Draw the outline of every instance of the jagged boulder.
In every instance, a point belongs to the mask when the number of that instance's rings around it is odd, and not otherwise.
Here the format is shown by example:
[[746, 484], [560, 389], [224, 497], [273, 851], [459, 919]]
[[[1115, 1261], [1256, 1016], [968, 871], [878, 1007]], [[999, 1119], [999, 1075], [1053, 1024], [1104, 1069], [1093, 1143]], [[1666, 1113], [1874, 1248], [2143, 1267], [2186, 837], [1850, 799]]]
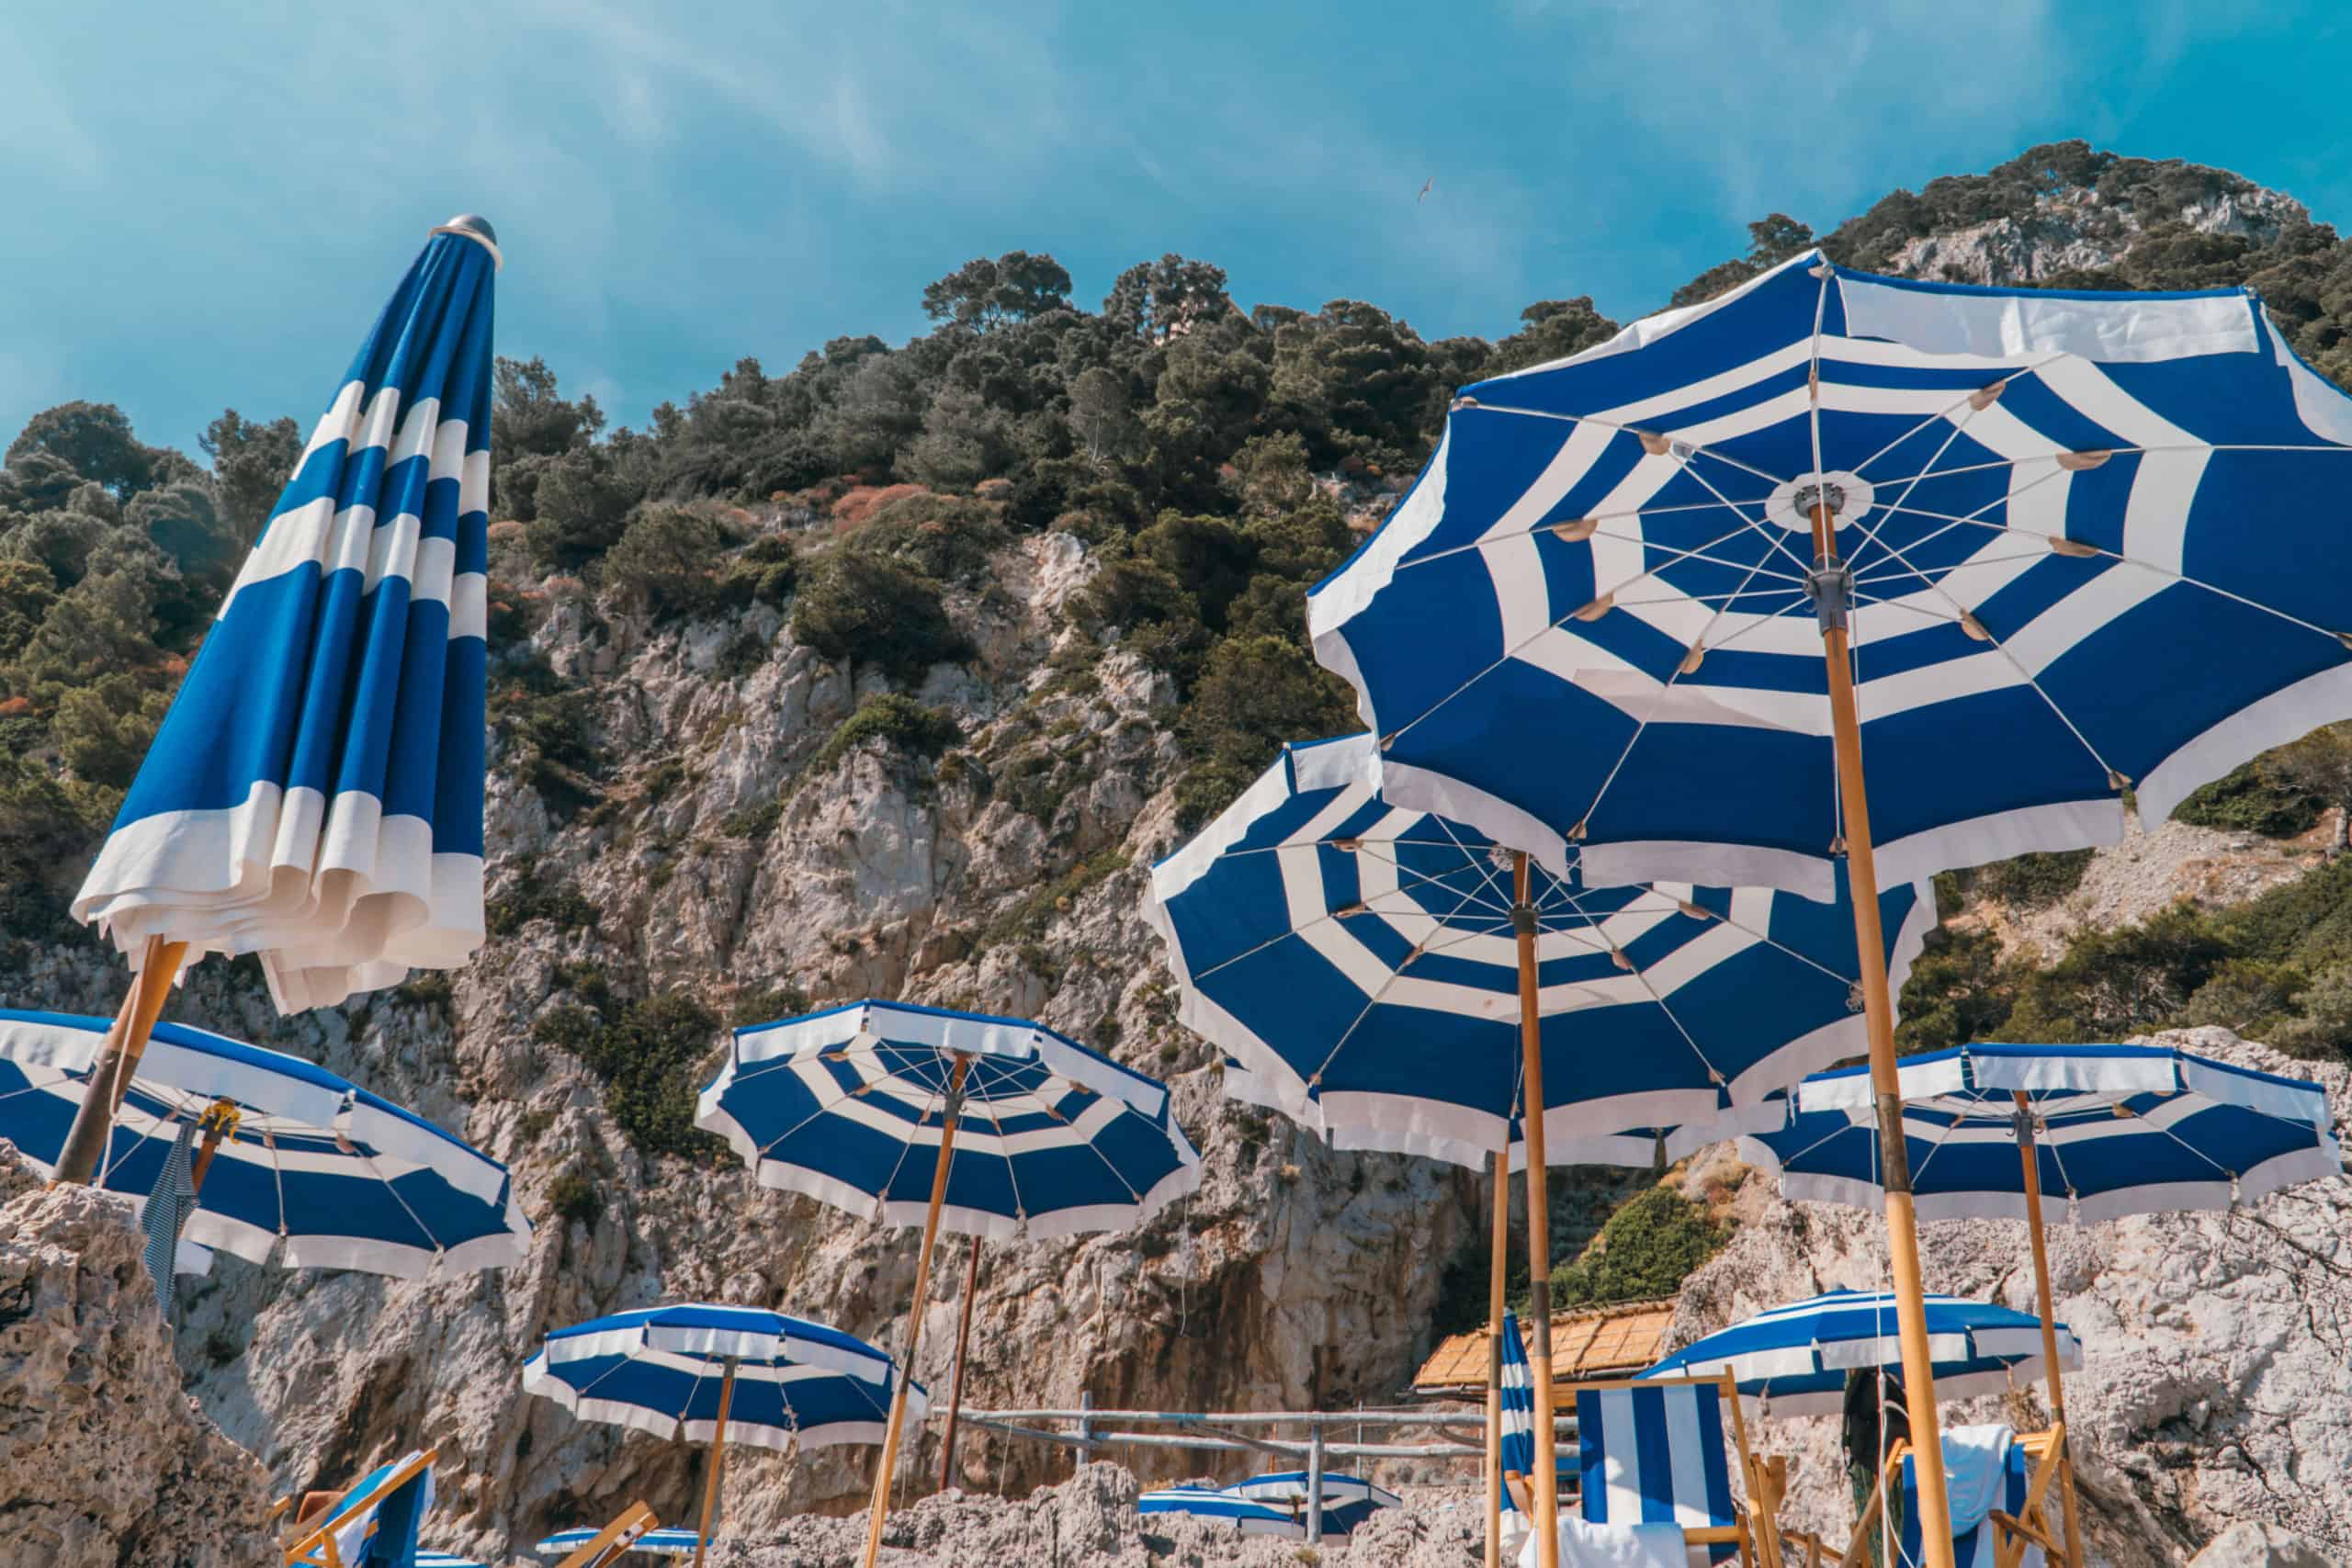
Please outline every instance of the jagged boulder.
[[45, 1189], [6, 1142], [0, 1144], [0, 1562], [62, 1568], [241, 1568], [273, 1558], [266, 1472], [252, 1456], [225, 1438], [182, 1386], [141, 1249], [142, 1239], [122, 1202], [80, 1186]]

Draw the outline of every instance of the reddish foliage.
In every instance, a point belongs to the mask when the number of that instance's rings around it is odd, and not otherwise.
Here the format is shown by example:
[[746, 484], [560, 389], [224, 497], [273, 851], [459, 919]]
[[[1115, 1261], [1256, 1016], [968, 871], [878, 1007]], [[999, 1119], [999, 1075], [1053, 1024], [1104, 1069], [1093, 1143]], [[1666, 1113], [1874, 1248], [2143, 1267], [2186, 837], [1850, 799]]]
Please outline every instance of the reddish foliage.
[[852, 489], [832, 505], [837, 533], [846, 533], [864, 524], [881, 509], [907, 497], [927, 493], [925, 487], [910, 482], [878, 487], [861, 485]]

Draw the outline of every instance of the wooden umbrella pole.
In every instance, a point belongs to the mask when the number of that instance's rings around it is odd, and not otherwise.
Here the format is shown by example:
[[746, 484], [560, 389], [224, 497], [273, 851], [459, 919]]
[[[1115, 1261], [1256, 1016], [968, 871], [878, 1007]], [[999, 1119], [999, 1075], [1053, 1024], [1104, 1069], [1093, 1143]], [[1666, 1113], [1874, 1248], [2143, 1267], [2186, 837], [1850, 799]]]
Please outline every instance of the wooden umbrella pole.
[[1500, 1378], [1504, 1325], [1508, 1229], [1508, 1134], [1505, 1148], [1496, 1153], [1491, 1229], [1490, 1307], [1488, 1328], [1488, 1370], [1486, 1410], [1487, 1507], [1486, 1568], [1499, 1568], [1502, 1485], [1500, 1457]]
[[1534, 1495], [1539, 1568], [1558, 1568], [1558, 1499], [1554, 1424], [1555, 1404], [1549, 1285], [1548, 1202], [1539, 985], [1537, 971], [1536, 926], [1529, 857], [1522, 851], [1515, 853], [1513, 924], [1516, 937], [1521, 1005], [1529, 1243], [1533, 1327], [1529, 1367], [1533, 1386]]
[[695, 1553], [695, 1568], [703, 1568], [707, 1548], [710, 1539], [724, 1463], [726, 1429], [739, 1359], [730, 1356], [726, 1361], [718, 1402], [712, 1451], [709, 1459]]
[[947, 1491], [953, 1483], [954, 1461], [973, 1302], [981, 1239], [976, 1235], [970, 1238], [967, 1274], [960, 1310], [951, 1388], [951, 1399], [944, 1436], [939, 1490]]
[[1852, 587], [1837, 558], [1831, 508], [1824, 499], [1812, 507], [1816, 580], [1809, 586], [1820, 614], [1833, 734], [1872, 1081], [1876, 1093], [1883, 1179], [1905, 1400], [1917, 1464], [1921, 1534], [1928, 1568], [1953, 1568], [1953, 1541], [1925, 1312], [1912, 1186], [1904, 1135], [1886, 964], [1847, 626]]
[[946, 1188], [968, 1056], [958, 1053], [951, 1071], [944, 1105], [941, 1138], [913, 1287], [904, 1353], [887, 1427], [882, 1456], [876, 1472], [864, 1567], [873, 1568], [878, 1557], [890, 1495], [890, 1483], [901, 1435], [909, 1390], [921, 1328], [922, 1305], [927, 1292], [929, 1269]]
[[2066, 1559], [2069, 1568], [2082, 1568], [2079, 1520], [2073, 1464], [2074, 1430], [2066, 1422], [2062, 1373], [2043, 1223], [2036, 1133], [2029, 1099], [2024, 1091], [2013, 1091], [2016, 1111], [2016, 1133], [2020, 1153], [2045, 1359], [2053, 1421], [2063, 1429], [2066, 1450], [2063, 1457], [2060, 1479], [2065, 1528]]
[[116, 1111], [132, 1078], [186, 951], [187, 943], [150, 937], [129, 992], [93, 1063], [82, 1100], [59, 1156], [52, 1179], [60, 1183], [87, 1184], [94, 1179], [107, 1146]]

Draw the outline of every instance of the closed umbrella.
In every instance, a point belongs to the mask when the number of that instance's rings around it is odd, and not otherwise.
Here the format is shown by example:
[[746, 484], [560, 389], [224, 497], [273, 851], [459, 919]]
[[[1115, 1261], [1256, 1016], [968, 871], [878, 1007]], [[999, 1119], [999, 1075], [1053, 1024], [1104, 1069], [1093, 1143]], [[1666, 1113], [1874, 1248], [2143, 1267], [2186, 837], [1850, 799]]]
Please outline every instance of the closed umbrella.
[[458, 966], [484, 940], [482, 811], [485, 754], [487, 521], [495, 238], [486, 220], [467, 215], [436, 228], [359, 348], [181, 684], [72, 908], [128, 956], [137, 973], [79, 1122], [59, 1161], [61, 1179], [87, 1181], [106, 1141], [105, 1128], [177, 971], [208, 953], [256, 954], [279, 1010], [291, 1012], [398, 983], [412, 969]]
[[1402, 1506], [1402, 1498], [1362, 1477], [1329, 1472], [1314, 1475], [1305, 1470], [1259, 1474], [1223, 1489], [1227, 1494], [1297, 1511], [1315, 1508], [1319, 1501], [1323, 1534], [1345, 1534], [1367, 1519], [1379, 1508]]
[[[1428, 470], [1383, 530], [1309, 597], [1317, 656], [1351, 681], [1383, 750], [1385, 794], [1528, 847], [1557, 868], [1573, 844], [1594, 881], [1665, 877], [1782, 886], [1828, 897], [1846, 862], [1862, 949], [1875, 957], [1880, 880], [2118, 839], [2130, 788], [2149, 820], [2258, 751], [2352, 713], [2352, 622], [2340, 586], [2352, 564], [2345, 497], [2352, 462], [2352, 403], [2297, 360], [2249, 292], [2084, 295], [1924, 283], [1855, 273], [1809, 252], [1713, 300], [1640, 321], [1595, 349], [1464, 389]], [[1887, 1209], [1931, 1562], [1950, 1568], [1949, 1531], [1907, 1188], [1888, 1100]], [[1871, 976], [1866, 996], [1876, 1093], [1894, 1094], [1891, 1001]]]
[[[729, 1062], [700, 1096], [696, 1126], [725, 1135], [763, 1185], [806, 1194], [889, 1225], [922, 1225], [902, 1365], [911, 1371], [934, 1241], [941, 1225], [976, 1236], [1037, 1237], [1137, 1227], [1200, 1182], [1200, 1157], [1171, 1114], [1166, 1087], [1033, 1021], [870, 999], [736, 1032]], [[865, 1557], [869, 1568], [878, 1553], [904, 1412], [893, 1407], [877, 1472]], [[953, 1452], [954, 1403], [944, 1445]], [[972, 1292], [968, 1277], [962, 1309], [968, 1315]]]
[[1176, 1487], [1143, 1492], [1137, 1499], [1138, 1513], [1148, 1517], [1156, 1515], [1177, 1514], [1232, 1525], [1237, 1532], [1305, 1540], [1307, 1531], [1305, 1523], [1295, 1517], [1290, 1510], [1211, 1488]]

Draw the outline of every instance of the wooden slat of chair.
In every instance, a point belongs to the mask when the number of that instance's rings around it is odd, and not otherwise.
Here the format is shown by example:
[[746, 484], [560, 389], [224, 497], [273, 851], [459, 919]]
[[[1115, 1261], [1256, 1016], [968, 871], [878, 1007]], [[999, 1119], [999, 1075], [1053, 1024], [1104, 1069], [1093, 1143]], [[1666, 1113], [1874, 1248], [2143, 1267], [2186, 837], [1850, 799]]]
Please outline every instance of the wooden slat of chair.
[[[287, 1568], [350, 1568], [335, 1544], [334, 1534], [349, 1513], [379, 1501], [430, 1469], [437, 1458], [437, 1450], [425, 1450], [388, 1472], [373, 1490], [348, 1507], [332, 1508], [321, 1516], [320, 1521], [286, 1549], [283, 1561]], [[352, 1502], [347, 1492], [341, 1502]]]
[[2052, 1484], [2070, 1462], [2064, 1423], [2056, 1423], [2048, 1431], [2017, 1438], [2018, 1444], [2038, 1460], [2029, 1480], [2027, 1495], [2018, 1515], [2013, 1516], [2003, 1510], [1993, 1510], [1986, 1516], [1996, 1530], [1996, 1568], [2018, 1568], [2030, 1544], [2036, 1544], [2063, 1564], [2068, 1556], [2058, 1543], [2047, 1515], [2046, 1505]]
[[658, 1526], [658, 1518], [647, 1504], [640, 1500], [631, 1504], [596, 1536], [560, 1561], [555, 1568], [601, 1568]]

